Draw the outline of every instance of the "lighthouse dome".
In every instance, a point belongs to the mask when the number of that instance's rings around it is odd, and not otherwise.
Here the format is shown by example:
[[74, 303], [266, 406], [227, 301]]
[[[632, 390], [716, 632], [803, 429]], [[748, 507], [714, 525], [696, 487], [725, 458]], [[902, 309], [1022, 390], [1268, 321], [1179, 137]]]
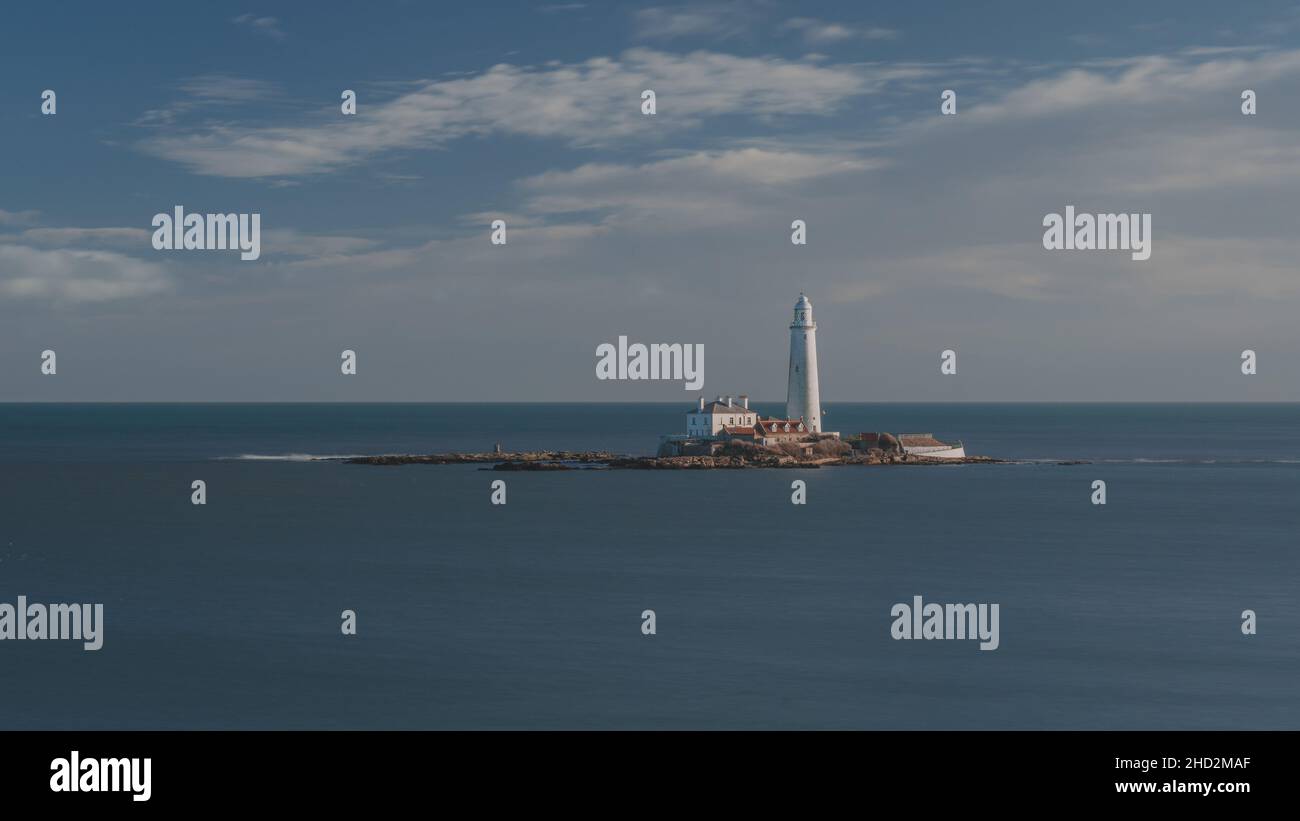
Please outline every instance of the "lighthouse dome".
[[811, 327], [813, 324], [811, 301], [802, 293], [801, 293], [794, 307], [794, 322], [792, 327]]

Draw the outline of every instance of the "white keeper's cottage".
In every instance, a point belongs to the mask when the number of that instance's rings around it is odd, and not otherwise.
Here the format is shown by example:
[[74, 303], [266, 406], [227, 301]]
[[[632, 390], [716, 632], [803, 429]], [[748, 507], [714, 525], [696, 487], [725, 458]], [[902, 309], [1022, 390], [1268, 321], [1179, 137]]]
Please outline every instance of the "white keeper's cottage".
[[753, 427], [757, 419], [757, 413], [749, 408], [749, 398], [746, 394], [736, 397], [719, 395], [715, 401], [707, 402], [701, 396], [697, 408], [687, 412], [687, 437], [710, 437], [718, 435], [724, 427]]

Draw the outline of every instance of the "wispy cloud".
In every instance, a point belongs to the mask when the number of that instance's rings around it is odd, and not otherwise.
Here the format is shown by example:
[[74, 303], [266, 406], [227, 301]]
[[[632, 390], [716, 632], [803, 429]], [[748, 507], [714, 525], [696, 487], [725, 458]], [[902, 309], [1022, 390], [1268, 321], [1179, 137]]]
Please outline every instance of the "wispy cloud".
[[1066, 69], [1009, 90], [996, 102], [972, 108], [965, 114], [984, 122], [1062, 115], [1102, 107], [1111, 108], [1120, 105], [1150, 110], [1156, 107], [1196, 102], [1207, 93], [1233, 94], [1224, 104], [1236, 114], [1237, 96], [1241, 89], [1300, 75], [1300, 50], [1284, 50], [1259, 53], [1238, 49], [1230, 51], [1194, 49], [1169, 55], [1147, 55], [1131, 58], [1110, 60], [1092, 67]]
[[1067, 36], [1067, 40], [1076, 45], [1086, 48], [1098, 48], [1106, 45], [1109, 41], [1108, 36], [1092, 33], [1075, 33]]
[[282, 39], [286, 36], [279, 27], [279, 22], [277, 18], [268, 16], [260, 16], [250, 13], [245, 13], [231, 19], [231, 22], [237, 25], [247, 26], [250, 30], [258, 34], [276, 39]]
[[67, 228], [32, 228], [24, 231], [18, 236], [23, 242], [37, 245], [62, 247], [71, 245], [112, 246], [140, 250], [149, 248], [150, 232], [143, 229], [122, 227], [88, 228], [69, 227]]
[[552, 171], [522, 180], [520, 185], [526, 196], [524, 207], [527, 213], [549, 215], [596, 212], [623, 225], [656, 231], [668, 226], [686, 227], [692, 231], [725, 224], [739, 224], [755, 219], [757, 213], [773, 210], [773, 201], [788, 197], [788, 187], [834, 176], [861, 173], [879, 166], [876, 161], [851, 154], [772, 149], [752, 147], [733, 150], [695, 152], [642, 164], [591, 163], [568, 171]]
[[206, 74], [193, 77], [181, 82], [178, 88], [199, 103], [218, 104], [244, 103], [273, 96], [278, 92], [278, 86], [273, 83], [261, 80], [222, 74]]
[[648, 39], [671, 39], [687, 37], [706, 37], [723, 40], [746, 33], [755, 21], [752, 4], [740, 2], [726, 3], [700, 3], [677, 6], [657, 6], [638, 10], [635, 15], [637, 36]]
[[270, 255], [283, 255], [305, 257], [335, 256], [356, 253], [374, 248], [378, 243], [373, 239], [342, 235], [328, 235], [310, 234], [290, 229], [273, 229], [263, 232], [263, 243], [264, 253]]
[[[693, 128], [707, 119], [737, 114], [761, 118], [835, 113], [852, 97], [879, 90], [892, 82], [913, 78], [925, 70], [911, 67], [832, 65], [773, 57], [743, 57], [704, 51], [680, 55], [637, 47], [615, 58], [595, 58], [579, 63], [526, 67], [502, 64], [478, 74], [426, 82], [390, 101], [372, 103], [364, 116], [300, 126], [244, 126], [227, 122], [186, 130], [173, 129], [140, 142], [145, 152], [184, 164], [200, 174], [231, 177], [293, 176], [326, 172], [396, 150], [435, 147], [464, 136], [500, 134], [560, 140], [572, 145], [597, 145], [615, 139], [642, 137], [650, 139], [665, 132]], [[640, 91], [647, 87], [664, 89], [659, 105], [673, 114], [653, 123], [639, 113]]]
[[8, 211], [0, 208], [0, 226], [18, 226], [34, 224], [39, 216], [39, 212], [34, 210], [20, 211]]
[[176, 87], [181, 96], [163, 108], [148, 110], [137, 119], [135, 124], [139, 126], [172, 126], [184, 116], [214, 108], [248, 104], [272, 99], [282, 95], [279, 86], [266, 81], [223, 74], [205, 74], [183, 80]]
[[788, 20], [781, 25], [782, 31], [799, 33], [808, 45], [821, 46], [856, 40], [894, 40], [900, 35], [896, 30], [877, 26], [861, 26], [850, 24], [823, 21], [815, 18], [799, 17]]
[[169, 289], [171, 284], [163, 266], [118, 253], [106, 251], [60, 248], [46, 249], [0, 242], [0, 298], [14, 300], [43, 299], [72, 302], [103, 302], [157, 294]]

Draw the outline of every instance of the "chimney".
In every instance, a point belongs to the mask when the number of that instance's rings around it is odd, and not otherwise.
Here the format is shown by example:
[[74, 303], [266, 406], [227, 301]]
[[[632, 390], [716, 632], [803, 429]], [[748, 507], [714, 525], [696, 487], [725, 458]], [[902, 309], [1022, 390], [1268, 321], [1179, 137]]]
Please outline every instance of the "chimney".
[[698, 411], [704, 411], [705, 402], [704, 397], [701, 395], [699, 398], [699, 402]]
[[730, 406], [734, 403], [732, 403], [732, 398], [734, 398], [730, 395], [726, 395], [726, 403], [729, 407]]
[[748, 395], [740, 395], [741, 404], [745, 409], [749, 409], [749, 399]]

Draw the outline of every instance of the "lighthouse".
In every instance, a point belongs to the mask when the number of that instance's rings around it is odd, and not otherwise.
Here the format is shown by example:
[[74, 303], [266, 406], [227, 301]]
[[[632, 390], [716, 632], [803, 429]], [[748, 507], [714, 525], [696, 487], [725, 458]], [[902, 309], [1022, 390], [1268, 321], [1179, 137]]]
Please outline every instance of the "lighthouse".
[[786, 415], [789, 420], [802, 418], [811, 432], [822, 432], [822, 424], [819, 391], [816, 339], [816, 324], [813, 319], [811, 303], [802, 292], [794, 307], [794, 318], [790, 326], [790, 347], [788, 389]]

